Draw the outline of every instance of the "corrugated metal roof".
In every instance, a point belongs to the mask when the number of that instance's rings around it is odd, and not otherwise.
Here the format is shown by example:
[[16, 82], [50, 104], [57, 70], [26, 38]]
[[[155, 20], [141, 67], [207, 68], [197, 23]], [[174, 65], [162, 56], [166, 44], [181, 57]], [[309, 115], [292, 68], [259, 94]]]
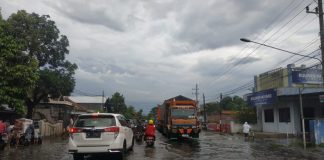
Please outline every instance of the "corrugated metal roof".
[[69, 96], [68, 98], [74, 102], [77, 103], [105, 103], [106, 99], [106, 97], [104, 97], [104, 101], [103, 102], [103, 97], [101, 96]]

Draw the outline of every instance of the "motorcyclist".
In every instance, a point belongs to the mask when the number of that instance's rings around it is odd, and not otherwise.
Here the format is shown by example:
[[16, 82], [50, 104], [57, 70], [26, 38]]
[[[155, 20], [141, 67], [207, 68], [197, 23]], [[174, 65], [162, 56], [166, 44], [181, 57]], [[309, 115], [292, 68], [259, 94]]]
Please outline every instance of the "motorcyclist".
[[141, 121], [138, 121], [136, 126], [135, 129], [136, 131], [141, 133], [145, 131], [144, 128], [143, 123], [142, 125]]
[[6, 124], [2, 121], [4, 120], [0, 120], [0, 138], [2, 138], [2, 134], [5, 134], [7, 130], [6, 129]]
[[149, 122], [147, 126], [146, 125], [145, 136], [145, 140], [147, 136], [150, 136], [154, 138], [155, 141], [155, 128], [153, 120], [149, 120]]

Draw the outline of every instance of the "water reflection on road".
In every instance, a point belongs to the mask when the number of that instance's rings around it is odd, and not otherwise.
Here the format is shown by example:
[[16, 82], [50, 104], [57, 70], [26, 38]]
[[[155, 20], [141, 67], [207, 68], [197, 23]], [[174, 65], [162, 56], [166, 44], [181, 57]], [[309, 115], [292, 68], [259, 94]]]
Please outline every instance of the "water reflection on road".
[[[154, 147], [146, 147], [145, 142], [139, 142], [135, 143], [134, 150], [126, 155], [127, 160], [157, 159], [162, 160], [177, 160], [188, 159], [197, 160], [226, 159], [271, 159], [275, 160], [280, 159], [324, 159], [323, 153], [319, 150], [315, 149], [311, 151], [304, 151], [300, 148], [295, 148], [287, 147], [275, 144], [273, 140], [258, 140], [246, 142], [241, 136], [221, 135], [210, 132], [202, 132], [198, 140], [171, 141], [162, 136], [161, 134], [157, 133], [157, 140]], [[42, 145], [36, 145], [32, 146], [7, 149], [4, 151], [0, 151], [0, 159], [17, 160], [27, 160], [31, 159], [36, 160], [58, 160], [56, 159], [68, 160], [73, 159], [71, 155], [67, 154], [67, 140], [63, 140], [59, 138], [53, 139], [46, 139]], [[107, 155], [99, 157], [87, 157], [88, 160], [103, 159], [116, 159], [117, 157], [113, 155], [108, 156]]]

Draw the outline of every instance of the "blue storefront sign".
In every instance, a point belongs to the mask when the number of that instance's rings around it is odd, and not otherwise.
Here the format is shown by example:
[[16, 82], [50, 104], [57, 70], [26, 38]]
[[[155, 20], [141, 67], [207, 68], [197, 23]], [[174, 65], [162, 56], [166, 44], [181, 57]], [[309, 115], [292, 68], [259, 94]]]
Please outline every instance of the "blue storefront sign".
[[292, 71], [292, 82], [295, 83], [299, 83], [316, 84], [321, 84], [322, 82], [321, 70], [317, 69], [304, 69], [306, 70], [302, 70], [296, 71], [298, 70]]
[[258, 92], [253, 93], [247, 97], [247, 101], [249, 105], [255, 106], [260, 105], [266, 105], [273, 104], [276, 100], [277, 95], [275, 90], [273, 89], [268, 89], [270, 90], [266, 90]]

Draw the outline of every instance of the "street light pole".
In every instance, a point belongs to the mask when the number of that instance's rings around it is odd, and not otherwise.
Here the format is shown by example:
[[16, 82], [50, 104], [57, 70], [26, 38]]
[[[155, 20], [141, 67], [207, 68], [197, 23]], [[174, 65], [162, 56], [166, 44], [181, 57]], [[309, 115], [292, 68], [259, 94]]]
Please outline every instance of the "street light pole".
[[[324, 65], [324, 64], [321, 59], [315, 57], [304, 55], [297, 53], [289, 51], [275, 47], [264, 44], [250, 40], [245, 38], [241, 38], [240, 40], [244, 42], [249, 42], [257, 44], [271, 48], [285, 52], [295, 55], [296, 55], [309, 58], [315, 59], [319, 61], [322, 66]], [[299, 96], [300, 110], [302, 123], [303, 141], [304, 149], [306, 149], [306, 144], [305, 127], [305, 120], [303, 111], [302, 98], [302, 93], [301, 88], [297, 88], [299, 89]], [[323, 80], [322, 85], [324, 84], [324, 67], [322, 67], [322, 82]], [[323, 48], [324, 46], [321, 46], [322, 51], [324, 48]], [[322, 53], [322, 59], [323, 57], [323, 51]], [[323, 31], [319, 32], [322, 33], [322, 32]]]
[[285, 52], [295, 55], [302, 56], [300, 57], [305, 57], [318, 60], [322, 65], [322, 60], [318, 58], [312, 56], [304, 55], [297, 53], [289, 51], [275, 47], [271, 46], [261, 43], [250, 40], [245, 38], [241, 38], [240, 40], [244, 42], [249, 42], [257, 44], [271, 48]]

